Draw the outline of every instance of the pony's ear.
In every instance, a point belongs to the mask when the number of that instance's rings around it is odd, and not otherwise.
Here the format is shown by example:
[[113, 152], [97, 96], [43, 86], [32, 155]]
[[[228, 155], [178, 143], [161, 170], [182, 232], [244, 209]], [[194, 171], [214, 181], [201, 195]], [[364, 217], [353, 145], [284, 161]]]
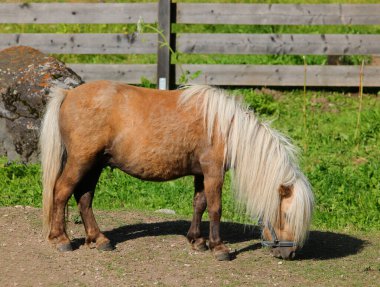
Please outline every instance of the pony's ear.
[[279, 192], [279, 193], [281, 197], [282, 198], [286, 198], [291, 196], [293, 191], [293, 185], [288, 186], [280, 185]]

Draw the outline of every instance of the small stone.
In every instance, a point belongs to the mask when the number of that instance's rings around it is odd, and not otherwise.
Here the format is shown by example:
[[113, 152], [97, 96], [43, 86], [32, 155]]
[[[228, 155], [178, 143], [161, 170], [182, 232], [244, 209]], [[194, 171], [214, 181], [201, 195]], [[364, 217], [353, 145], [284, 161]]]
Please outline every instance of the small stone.
[[158, 213], [169, 214], [174, 215], [177, 213], [173, 210], [169, 209], [161, 209], [154, 211]]

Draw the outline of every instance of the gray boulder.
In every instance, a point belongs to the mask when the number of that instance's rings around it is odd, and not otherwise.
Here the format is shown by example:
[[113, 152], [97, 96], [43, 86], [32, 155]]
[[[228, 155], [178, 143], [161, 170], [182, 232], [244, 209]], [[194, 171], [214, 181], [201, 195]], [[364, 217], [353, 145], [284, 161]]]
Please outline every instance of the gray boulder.
[[32, 48], [23, 46], [17, 46], [0, 51], [0, 156], [6, 156], [9, 161], [34, 162], [38, 161], [38, 139], [41, 120], [47, 100], [47, 96], [51, 87], [55, 86], [59, 86], [66, 89], [71, 89], [83, 83], [80, 77], [63, 63]]

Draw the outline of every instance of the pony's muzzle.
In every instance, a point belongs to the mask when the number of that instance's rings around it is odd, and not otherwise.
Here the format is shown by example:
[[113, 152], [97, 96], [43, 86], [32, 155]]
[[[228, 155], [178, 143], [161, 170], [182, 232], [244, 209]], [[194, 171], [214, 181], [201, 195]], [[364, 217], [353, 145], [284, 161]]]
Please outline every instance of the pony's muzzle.
[[281, 258], [285, 260], [291, 260], [295, 259], [296, 253], [296, 248], [292, 247], [273, 247], [271, 251], [272, 255], [277, 258]]

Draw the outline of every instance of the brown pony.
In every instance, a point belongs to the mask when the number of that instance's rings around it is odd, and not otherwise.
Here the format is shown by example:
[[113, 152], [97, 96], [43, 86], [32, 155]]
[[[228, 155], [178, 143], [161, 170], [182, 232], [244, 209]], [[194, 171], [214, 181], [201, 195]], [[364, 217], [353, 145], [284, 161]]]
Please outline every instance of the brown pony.
[[[153, 181], [165, 181], [189, 175], [194, 176], [194, 214], [187, 237], [193, 248], [197, 250], [211, 249], [218, 260], [230, 260], [229, 249], [223, 244], [219, 232], [221, 213], [221, 194], [225, 173], [228, 169], [232, 169], [233, 183], [236, 197], [248, 215], [261, 219], [264, 224], [263, 235], [265, 242], [273, 248], [274, 256], [293, 259], [296, 249], [302, 246], [307, 235], [312, 213], [313, 197], [309, 183], [298, 167], [295, 157], [295, 149], [288, 139], [258, 120], [251, 110], [222, 90], [202, 85], [194, 85], [181, 90], [163, 91], [137, 87], [111, 81], [95, 81], [68, 91], [57, 89], [52, 92], [43, 121], [40, 141], [43, 172], [43, 195], [44, 229], [49, 241], [62, 251], [71, 250], [70, 240], [65, 231], [65, 207], [72, 193], [76, 199], [85, 228], [87, 245], [93, 243], [101, 250], [111, 249], [110, 241], [100, 232], [92, 210], [92, 203], [96, 184], [103, 168], [108, 165], [119, 169], [137, 178]], [[200, 231], [201, 218], [207, 207], [210, 223], [209, 240], [207, 244]]]

